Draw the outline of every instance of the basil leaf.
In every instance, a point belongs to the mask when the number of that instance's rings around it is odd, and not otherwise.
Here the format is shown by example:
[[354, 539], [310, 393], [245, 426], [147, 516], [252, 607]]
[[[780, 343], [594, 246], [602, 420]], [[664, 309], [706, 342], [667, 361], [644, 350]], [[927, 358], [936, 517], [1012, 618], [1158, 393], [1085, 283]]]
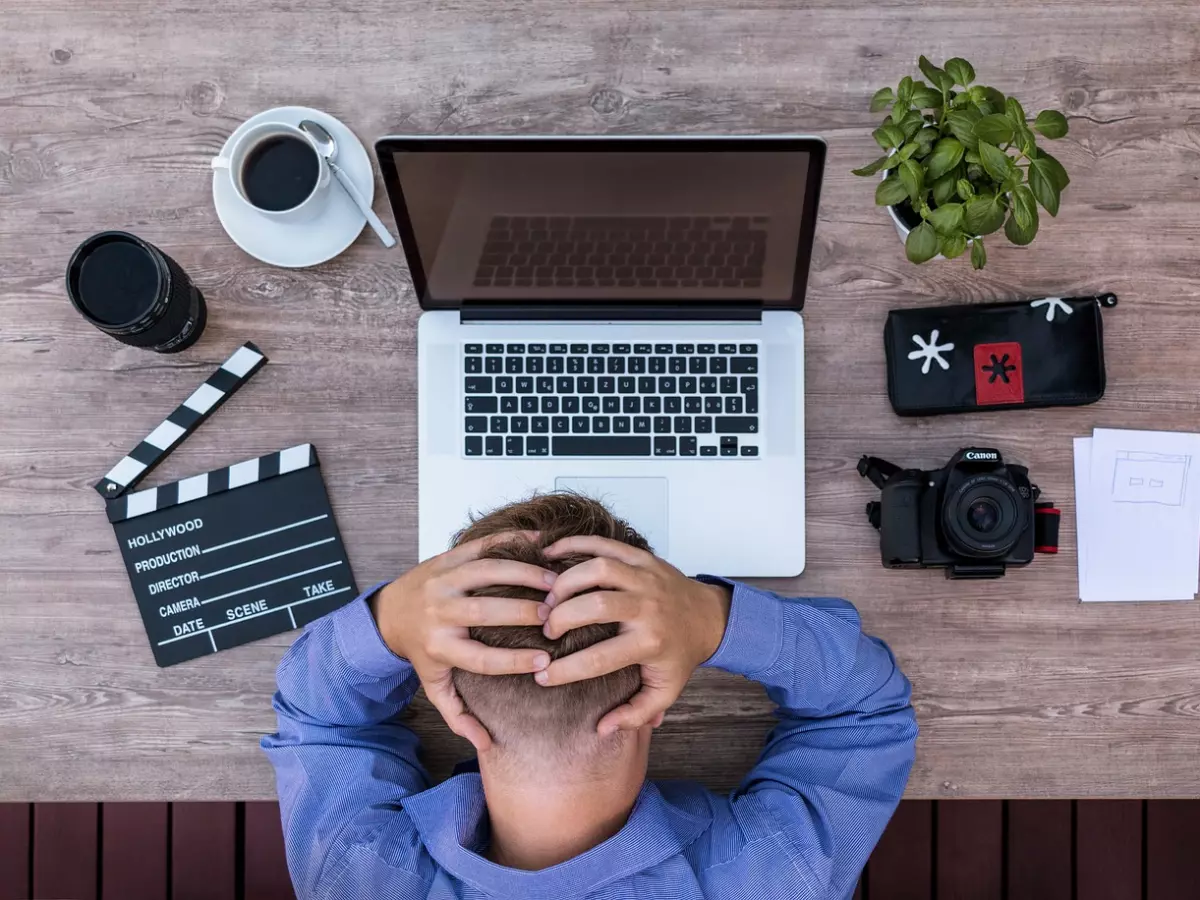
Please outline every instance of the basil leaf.
[[958, 140], [952, 137], [939, 139], [925, 163], [930, 178], [936, 179], [955, 168], [961, 160], [964, 154], [964, 147]]
[[911, 158], [915, 152], [919, 149], [919, 145], [911, 142], [903, 145], [897, 154], [902, 161]]
[[1018, 127], [1026, 121], [1025, 113], [1020, 103], [1014, 97], [1007, 97], [1005, 107], [1007, 116], [1014, 127]]
[[949, 60], [945, 63], [945, 71], [952, 78], [956, 84], [960, 85], [965, 88], [969, 86], [976, 78], [975, 72], [971, 64], [964, 59], [955, 57]]
[[1010, 216], [1005, 224], [1005, 235], [1012, 243], [1021, 246], [1027, 245], [1033, 241], [1036, 236], [1038, 224], [1037, 218], [1035, 218], [1030, 229], [1022, 229], [1016, 220], [1015, 214]]
[[1010, 157], [997, 147], [984, 141], [979, 141], [978, 146], [982, 165], [989, 175], [997, 182], [1004, 182], [1011, 174], [1012, 161]]
[[[857, 169], [852, 170], [852, 174], [860, 176], [870, 176], [886, 168], [892, 168], [888, 164], [893, 159], [898, 158], [894, 156], [884, 156], [879, 158], [868, 165]], [[897, 161], [894, 165], [899, 165]]]
[[875, 201], [878, 206], [892, 206], [901, 203], [908, 198], [908, 193], [897, 174], [893, 172], [876, 187]]
[[936, 233], [931, 225], [927, 222], [923, 222], [909, 233], [906, 242], [906, 256], [912, 262], [918, 264], [924, 263], [937, 255], [939, 242]]
[[907, 192], [909, 198], [914, 205], [919, 201], [923, 193], [924, 183], [924, 171], [920, 165], [911, 160], [904, 160], [899, 167], [899, 177]]
[[945, 120], [954, 136], [968, 149], [973, 150], [977, 147], [978, 139], [974, 132], [974, 125], [981, 117], [976, 110], [970, 108], [949, 112]]
[[893, 103], [895, 99], [893, 91], [891, 87], [885, 87], [877, 91], [872, 97], [870, 103], [870, 111], [873, 113], [881, 112]]
[[1002, 201], [998, 195], [990, 194], [984, 194], [966, 202], [964, 206], [964, 226], [966, 231], [974, 236], [989, 234], [996, 231], [1003, 225], [1006, 211]]
[[905, 115], [899, 124], [906, 140], [910, 140], [926, 123], [923, 115], [918, 110], [909, 110]]
[[1002, 115], [987, 115], [974, 124], [974, 133], [978, 138], [991, 144], [997, 145], [1011, 141], [1014, 135], [1013, 127], [1006, 117]]
[[1034, 160], [1029, 169], [1029, 186], [1038, 201], [1052, 217], [1057, 215], [1059, 208], [1061, 191], [1047, 173], [1036, 165], [1039, 160]]
[[970, 181], [965, 178], [959, 178], [956, 182], [956, 193], [964, 201], [972, 199], [976, 196], [974, 188]]
[[952, 202], [956, 194], [957, 171], [952, 171], [935, 180], [931, 189], [934, 202], [940, 207], [945, 204]]
[[1070, 179], [1067, 174], [1065, 169], [1058, 160], [1045, 151], [1039, 148], [1037, 156], [1033, 161], [1034, 166], [1043, 170], [1060, 191], [1065, 190], [1070, 183]]
[[901, 81], [897, 90], [897, 99], [906, 109], [910, 106], [915, 87], [913, 81], [910, 76], [905, 76]]
[[1038, 215], [1035, 198], [1030, 188], [1025, 185], [1020, 185], [1012, 192], [1013, 206], [1013, 217], [1016, 221], [1018, 228], [1023, 232], [1032, 231], [1036, 232]]
[[933, 226], [935, 230], [944, 235], [960, 232], [964, 217], [963, 205], [959, 203], [949, 203], [939, 206], [930, 212], [927, 221]]
[[1046, 137], [1052, 139], [1058, 139], [1064, 137], [1068, 132], [1068, 121], [1062, 113], [1050, 110], [1046, 110], [1039, 113], [1033, 124], [1033, 128]]
[[943, 256], [948, 259], [953, 259], [962, 255], [966, 250], [968, 237], [960, 231], [951, 234], [939, 236], [939, 249]]
[[984, 268], [987, 261], [986, 251], [982, 237], [975, 237], [972, 242], [971, 257], [972, 266], [976, 270]]
[[927, 86], [922, 86], [915, 89], [912, 98], [912, 104], [916, 107], [921, 109], [934, 108], [939, 108], [943, 106], [943, 96], [941, 92]]

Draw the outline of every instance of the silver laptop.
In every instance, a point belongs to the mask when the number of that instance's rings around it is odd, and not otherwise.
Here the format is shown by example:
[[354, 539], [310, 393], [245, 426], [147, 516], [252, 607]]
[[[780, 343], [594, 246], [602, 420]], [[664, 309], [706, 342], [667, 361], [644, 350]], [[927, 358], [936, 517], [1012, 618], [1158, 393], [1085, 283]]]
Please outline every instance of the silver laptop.
[[419, 323], [419, 553], [423, 559], [441, 552], [470, 516], [541, 491], [573, 490], [603, 501], [645, 535], [659, 554], [689, 574], [705, 571], [737, 576], [793, 576], [805, 567], [805, 503], [803, 307], [825, 154], [823, 141], [807, 137], [652, 138], [457, 138], [396, 136], [377, 141], [377, 153], [423, 314]]

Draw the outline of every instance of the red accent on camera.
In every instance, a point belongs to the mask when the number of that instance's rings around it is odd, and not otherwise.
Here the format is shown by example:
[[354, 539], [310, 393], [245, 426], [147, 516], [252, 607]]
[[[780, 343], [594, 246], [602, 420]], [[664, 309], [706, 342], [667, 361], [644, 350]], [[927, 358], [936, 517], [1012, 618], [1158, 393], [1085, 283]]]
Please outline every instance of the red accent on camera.
[[1016, 342], [999, 342], [975, 345], [973, 354], [976, 403], [981, 406], [1020, 403], [1024, 401], [1023, 367], [1021, 345]]

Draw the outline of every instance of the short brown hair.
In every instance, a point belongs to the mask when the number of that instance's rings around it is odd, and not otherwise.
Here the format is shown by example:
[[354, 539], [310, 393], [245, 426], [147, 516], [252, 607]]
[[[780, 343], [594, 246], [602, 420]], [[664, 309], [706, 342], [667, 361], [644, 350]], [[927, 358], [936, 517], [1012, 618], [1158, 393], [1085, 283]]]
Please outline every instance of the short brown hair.
[[[542, 687], [529, 675], [484, 676], [455, 669], [452, 674], [454, 686], [470, 712], [487, 728], [499, 748], [532, 748], [542, 753], [575, 748], [585, 733], [593, 732], [602, 715], [629, 700], [640, 687], [640, 671], [634, 665], [600, 677], [558, 686]], [[591, 557], [575, 556], [549, 560], [542, 550], [566, 536], [600, 536], [649, 551], [649, 545], [640, 534], [596, 500], [572, 493], [563, 492], [540, 495], [498, 509], [479, 518], [455, 537], [454, 545], [508, 531], [539, 531], [537, 542], [521, 539], [491, 547], [486, 558], [516, 560], [561, 572]], [[470, 637], [492, 647], [544, 650], [555, 660], [617, 635], [617, 624], [595, 624], [573, 629], [556, 640], [547, 639], [539, 626], [471, 627]], [[479, 595], [541, 600], [546, 593], [525, 587], [494, 586], [475, 592]]]

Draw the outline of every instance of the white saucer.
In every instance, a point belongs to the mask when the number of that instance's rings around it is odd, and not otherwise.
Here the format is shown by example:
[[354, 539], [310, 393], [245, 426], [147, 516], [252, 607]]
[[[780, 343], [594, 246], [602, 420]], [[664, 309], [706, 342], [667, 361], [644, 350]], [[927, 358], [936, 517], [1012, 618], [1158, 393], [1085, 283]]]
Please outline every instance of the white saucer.
[[[238, 246], [255, 258], [274, 266], [298, 268], [316, 265], [338, 256], [353, 243], [367, 222], [348, 194], [335, 179], [331, 185], [328, 206], [318, 218], [298, 223], [280, 223], [258, 214], [241, 203], [227, 171], [215, 170], [213, 180], [213, 199], [219, 219], [225, 230]], [[336, 140], [338, 151], [336, 161], [351, 178], [369, 204], [373, 201], [375, 188], [374, 174], [367, 150], [354, 134], [336, 118], [315, 109], [291, 106], [267, 110], [248, 119], [230, 137], [222, 148], [221, 155], [226, 155], [231, 142], [246, 130], [264, 121], [281, 121], [296, 125], [306, 118], [324, 126]]]

